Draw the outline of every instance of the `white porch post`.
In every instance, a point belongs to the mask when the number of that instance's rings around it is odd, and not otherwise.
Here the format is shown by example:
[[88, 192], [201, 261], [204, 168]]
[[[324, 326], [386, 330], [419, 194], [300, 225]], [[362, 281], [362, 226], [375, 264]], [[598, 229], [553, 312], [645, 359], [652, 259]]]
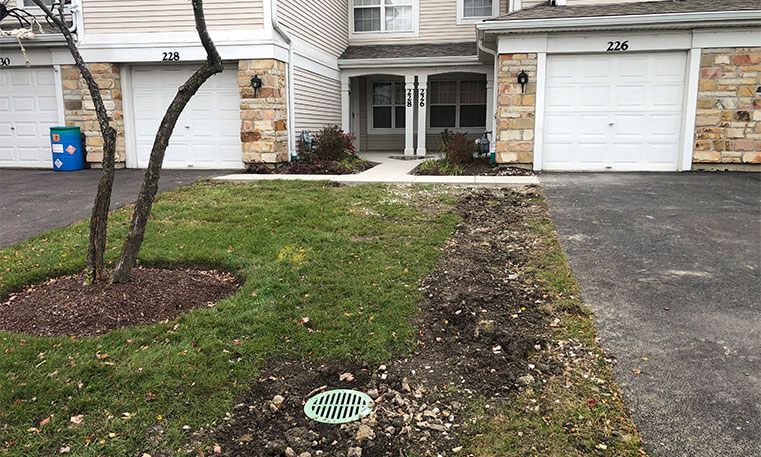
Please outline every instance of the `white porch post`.
[[487, 75], [486, 94], [487, 115], [486, 116], [486, 131], [490, 131], [492, 132], [490, 140], [490, 153], [495, 152], [496, 146], [497, 132], [495, 128], [496, 108], [495, 102], [494, 79], [494, 74], [490, 75]]
[[404, 156], [411, 156], [415, 154], [414, 143], [414, 116], [415, 92], [414, 75], [405, 75], [405, 143]]
[[341, 127], [343, 131], [348, 133], [351, 132], [351, 105], [350, 101], [351, 87], [349, 77], [341, 75]]
[[428, 97], [427, 82], [427, 74], [418, 75], [418, 87], [416, 103], [418, 107], [418, 130], [417, 128], [418, 137], [416, 155], [421, 156], [426, 156], [426, 143], [427, 121], [427, 101]]

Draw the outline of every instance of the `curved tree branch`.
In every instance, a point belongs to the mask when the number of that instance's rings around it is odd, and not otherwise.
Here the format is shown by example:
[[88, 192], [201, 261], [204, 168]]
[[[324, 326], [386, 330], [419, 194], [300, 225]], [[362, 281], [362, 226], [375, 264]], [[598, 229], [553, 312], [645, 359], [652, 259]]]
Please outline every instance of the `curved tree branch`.
[[102, 98], [99, 87], [81, 55], [74, 39], [68, 27], [64, 21], [63, 13], [60, 7], [58, 16], [41, 0], [32, 0], [36, 6], [44, 12], [49, 22], [56, 26], [65, 38], [69, 50], [82, 77], [86, 83], [94, 105], [103, 140], [103, 153], [101, 174], [90, 220], [90, 234], [87, 259], [87, 282], [95, 282], [103, 276], [104, 270], [108, 213], [110, 206], [114, 175], [114, 171], [116, 143], [116, 131], [110, 124], [110, 120]]
[[180, 116], [188, 103], [206, 81], [214, 75], [223, 71], [222, 59], [209, 35], [204, 15], [202, 0], [192, 0], [196, 28], [201, 42], [207, 54], [206, 60], [196, 72], [181, 86], [167, 110], [159, 126], [153, 145], [141, 190], [133, 212], [129, 230], [125, 238], [122, 250], [111, 279], [112, 283], [123, 283], [129, 281], [132, 269], [136, 264], [137, 258], [143, 241], [146, 226], [158, 188], [161, 169], [166, 150], [173, 131]]

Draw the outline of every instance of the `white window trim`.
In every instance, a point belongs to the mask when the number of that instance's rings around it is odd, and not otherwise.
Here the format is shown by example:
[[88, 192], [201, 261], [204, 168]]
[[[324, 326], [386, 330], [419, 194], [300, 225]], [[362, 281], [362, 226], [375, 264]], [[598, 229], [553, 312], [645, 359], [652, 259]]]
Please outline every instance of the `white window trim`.
[[[405, 126], [388, 128], [374, 128], [373, 84], [378, 83], [388, 83], [405, 85], [405, 81], [403, 80], [376, 79], [368, 78], [367, 81], [367, 134], [399, 134], [405, 132]], [[397, 106], [394, 102], [391, 106], [392, 110], [392, 125], [395, 125], [395, 109]], [[394, 96], [394, 92], [392, 88], [392, 101]], [[406, 107], [403, 103], [402, 107]]]
[[[461, 95], [461, 83], [471, 81], [481, 81], [486, 83], [487, 98], [484, 104], [486, 107], [486, 117], [488, 118], [489, 114], [488, 97], [488, 80], [470, 79], [465, 79], [456, 79], [457, 85], [457, 97], [455, 105], [455, 127], [432, 127], [431, 124], [432, 117], [430, 111], [434, 104], [430, 101], [431, 97], [430, 93], [432, 83], [439, 81], [453, 81], [448, 79], [440, 80], [428, 80], [428, 101], [427, 105], [428, 113], [426, 130], [428, 134], [438, 133], [445, 129], [459, 133], [482, 134], [487, 128], [489, 120], [485, 119], [485, 126], [460, 127], [460, 121]], [[435, 105], [452, 106], [449, 104], [437, 104]], [[474, 105], [476, 104], [468, 103], [464, 105]]]
[[456, 0], [457, 15], [457, 19], [456, 21], [457, 25], [469, 25], [476, 24], [484, 20], [494, 18], [499, 16], [500, 4], [501, 0], [492, 0], [492, 16], [470, 17], [464, 17], [464, 0]]
[[[349, 15], [348, 28], [349, 36], [350, 40], [365, 40], [391, 38], [403, 38], [418, 37], [419, 33], [419, 0], [412, 0], [413, 30], [404, 32], [398, 31], [388, 32], [378, 31], [356, 32], [354, 30], [354, 4], [353, 0], [348, 0]], [[381, 23], [384, 23], [382, 14], [381, 19]]]

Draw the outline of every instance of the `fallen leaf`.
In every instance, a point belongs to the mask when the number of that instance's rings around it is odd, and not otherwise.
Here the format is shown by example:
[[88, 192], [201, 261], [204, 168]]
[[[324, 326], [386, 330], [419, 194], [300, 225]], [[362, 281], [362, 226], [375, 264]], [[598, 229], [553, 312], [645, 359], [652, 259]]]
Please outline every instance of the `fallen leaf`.
[[59, 454], [65, 454], [69, 453], [71, 449], [70, 448], [69, 446], [66, 446], [59, 448]]
[[632, 373], [636, 375], [640, 375], [641, 373], [641, 369], [639, 368], [634, 368], [636, 369], [632, 369]]
[[214, 448], [214, 453], [216, 454], [220, 454], [222, 453], [222, 449], [220, 445], [215, 445]]
[[310, 320], [310, 318], [308, 317], [303, 317], [298, 320], [297, 324], [301, 326], [306, 325]]
[[70, 421], [71, 423], [77, 425], [81, 424], [83, 421], [84, 416], [82, 415], [71, 416]]
[[39, 426], [42, 427], [46, 425], [50, 422], [51, 418], [51, 416], [49, 416], [44, 419], [40, 421]]
[[587, 401], [587, 405], [592, 408], [596, 406], [597, 405], [597, 401], [594, 399], [588, 399]]

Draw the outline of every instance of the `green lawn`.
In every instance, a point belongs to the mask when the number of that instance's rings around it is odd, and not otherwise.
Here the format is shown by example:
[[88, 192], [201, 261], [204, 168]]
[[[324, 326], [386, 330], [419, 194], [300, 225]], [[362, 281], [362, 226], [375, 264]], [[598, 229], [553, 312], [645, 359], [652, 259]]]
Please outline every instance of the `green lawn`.
[[[236, 272], [246, 281], [240, 292], [210, 309], [196, 310], [175, 321], [115, 331], [97, 338], [42, 338], [0, 333], [0, 455], [49, 455], [68, 445], [71, 455], [135, 455], [148, 443], [161, 443], [163, 448], [178, 449], [193, 431], [225, 415], [234, 397], [253, 380], [267, 357], [304, 357], [377, 363], [410, 348], [413, 332], [410, 320], [416, 311], [417, 284], [432, 268], [457, 219], [448, 201], [438, 201], [438, 211], [421, 211], [380, 186], [334, 187], [326, 184], [278, 182], [252, 185], [202, 183], [161, 196], [157, 201], [140, 259], [146, 265], [191, 264], [216, 267]], [[81, 223], [40, 236], [1, 252], [0, 297], [25, 285], [82, 269], [86, 246], [86, 225]], [[113, 213], [109, 241], [112, 259], [125, 231], [129, 208]], [[315, 332], [308, 332], [296, 322], [307, 315]], [[82, 415], [82, 423], [74, 427], [69, 418]]]

